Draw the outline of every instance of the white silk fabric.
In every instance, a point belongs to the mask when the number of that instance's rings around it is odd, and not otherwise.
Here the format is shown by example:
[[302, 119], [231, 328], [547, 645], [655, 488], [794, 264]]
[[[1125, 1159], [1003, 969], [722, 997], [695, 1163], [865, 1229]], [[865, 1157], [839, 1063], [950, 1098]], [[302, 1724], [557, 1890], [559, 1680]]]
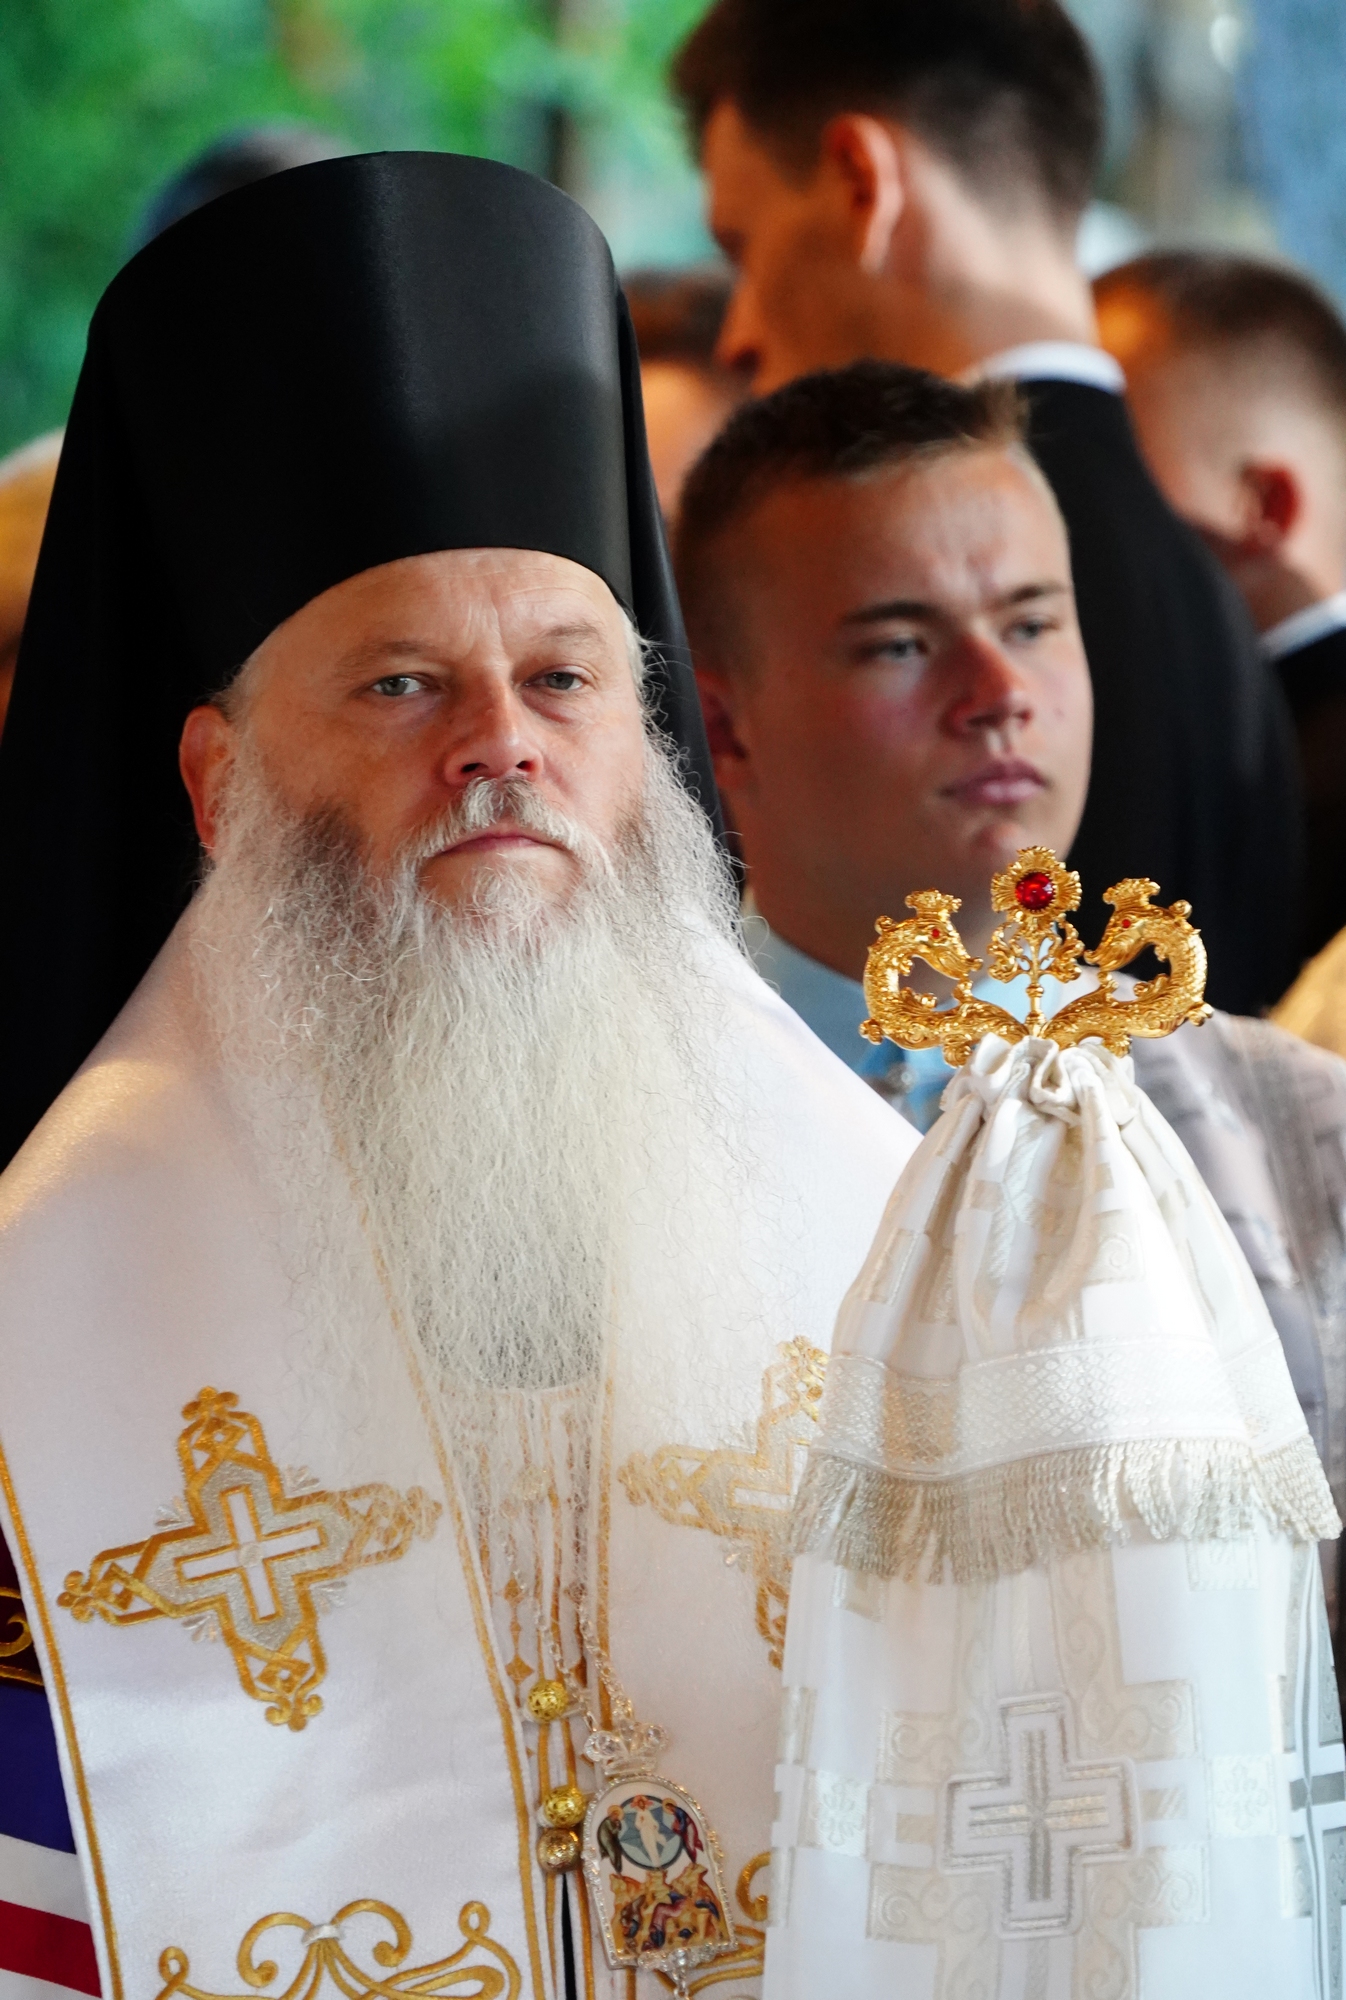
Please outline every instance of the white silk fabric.
[[850, 2000], [1183, 2000], [1202, 1990], [1233, 2000], [1299, 1995], [1340, 2000], [1346, 1873], [1346, 1782], [1315, 1538], [1340, 1531], [1269, 1317], [1239, 1249], [1172, 1131], [1135, 1086], [1131, 1063], [1103, 1049], [987, 1039], [947, 1089], [942, 1116], [900, 1178], [870, 1255], [839, 1316], [820, 1427], [798, 1501], [767, 1957], [767, 2000], [845, 1991]]
[[[539, 1790], [574, 1773], [591, 1790], [595, 1773], [554, 1740], [548, 1774], [522, 1700], [537, 1673], [536, 1636], [524, 1627], [512, 1658], [508, 1603], [493, 1602], [434, 1422], [373, 1274], [348, 1309], [377, 1394], [306, 1378], [301, 1289], [282, 1257], [251, 1147], [214, 1066], [179, 933], [113, 1029], [0, 1183], [0, 1519], [16, 1556], [55, 1720], [106, 2000], [146, 2000], [183, 1988], [207, 1996], [305, 1991], [318, 2000], [416, 1990], [554, 1998], [559, 1986], [559, 1894], [535, 1866]], [[603, 1504], [607, 1550], [594, 1585], [612, 1663], [643, 1718], [668, 1729], [665, 1773], [695, 1794], [725, 1846], [725, 1884], [742, 1938], [730, 1993], [757, 1995], [780, 1676], [761, 1628], [764, 1523], [784, 1523], [811, 1408], [762, 1431], [764, 1381], [790, 1351], [826, 1348], [836, 1311], [914, 1138], [730, 952], [722, 950], [726, 1056], [758, 1145], [780, 1163], [787, 1197], [742, 1251], [745, 1273], [767, 1309], [743, 1324], [726, 1304], [715, 1380], [682, 1363], [675, 1311], [619, 1340]], [[328, 1527], [419, 1496], [402, 1553], [353, 1568], [318, 1604], [322, 1707], [299, 1730], [273, 1723], [241, 1683], [241, 1662], [208, 1623], [161, 1615], [119, 1625], [72, 1616], [66, 1580], [111, 1549], [131, 1568], [143, 1539], [184, 1520], [183, 1410], [209, 1384], [257, 1420], [286, 1495], [284, 1519], [247, 1521], [246, 1487], [263, 1513], [268, 1500], [244, 1465], [214, 1535], [241, 1550], [227, 1581], [241, 1620], [283, 1593], [313, 1494]], [[576, 1970], [587, 2000], [629, 2000], [629, 1975], [612, 1973], [577, 1904]], [[719, 1512], [682, 1504], [712, 1460], [723, 1490]], [[193, 1575], [228, 1564], [228, 1549], [192, 1555]]]

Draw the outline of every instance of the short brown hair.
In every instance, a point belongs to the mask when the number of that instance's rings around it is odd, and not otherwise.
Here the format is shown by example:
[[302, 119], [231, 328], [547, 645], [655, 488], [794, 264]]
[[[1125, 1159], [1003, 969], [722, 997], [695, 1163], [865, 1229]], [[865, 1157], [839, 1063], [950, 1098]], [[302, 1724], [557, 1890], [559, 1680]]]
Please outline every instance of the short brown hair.
[[675, 535], [675, 567], [693, 651], [711, 649], [719, 620], [716, 547], [728, 529], [748, 515], [775, 490], [798, 481], [852, 477], [877, 468], [935, 458], [970, 449], [1007, 449], [1024, 441], [1024, 410], [1017, 386], [1006, 380], [964, 386], [924, 370], [883, 362], [863, 360], [843, 369], [805, 374], [735, 413], [692, 469], [683, 491]]
[[1104, 99], [1087, 43], [1059, 0], [717, 0], [674, 58], [672, 81], [698, 140], [718, 102], [734, 102], [750, 125], [787, 153], [812, 161], [826, 121], [847, 110], [900, 119], [955, 165], [988, 203], [1004, 207], [1030, 189], [1062, 225], [1074, 221], [1089, 199], [1101, 152]]
[[1167, 340], [1176, 347], [1237, 347], [1273, 343], [1293, 356], [1316, 401], [1346, 423], [1346, 325], [1326, 295], [1305, 277], [1282, 266], [1252, 258], [1195, 251], [1149, 253], [1107, 272], [1094, 285], [1099, 305], [1122, 302], [1129, 294], [1159, 308]]

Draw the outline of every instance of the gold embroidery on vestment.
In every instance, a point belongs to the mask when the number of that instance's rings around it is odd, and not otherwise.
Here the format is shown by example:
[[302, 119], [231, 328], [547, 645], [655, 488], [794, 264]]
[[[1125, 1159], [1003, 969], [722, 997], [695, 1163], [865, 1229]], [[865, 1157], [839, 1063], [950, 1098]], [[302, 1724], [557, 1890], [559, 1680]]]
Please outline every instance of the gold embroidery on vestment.
[[532, 1863], [532, 1826], [528, 1809], [521, 1747], [515, 1725], [515, 1714], [497, 1667], [497, 1659], [481, 1585], [485, 1575], [473, 1546], [443, 1435], [435, 1416], [417, 1350], [394, 1303], [384, 1264], [375, 1250], [375, 1262], [427, 1434], [431, 1440], [449, 1507], [461, 1568], [470, 1603], [476, 1639], [500, 1723], [515, 1809], [518, 1864], [534, 2000], [542, 2000], [545, 1992]]
[[788, 1602], [790, 1510], [806, 1453], [815, 1431], [826, 1363], [825, 1353], [799, 1337], [779, 1347], [779, 1357], [764, 1372], [762, 1410], [756, 1426], [755, 1451], [729, 1447], [711, 1450], [667, 1444], [648, 1456], [633, 1454], [617, 1473], [632, 1504], [650, 1503], [663, 1518], [675, 1524], [701, 1528], [738, 1545], [748, 1554], [756, 1588], [756, 1622], [773, 1666], [781, 1667]]
[[[5, 1631], [17, 1635], [0, 1638], [0, 1679], [38, 1687], [43, 1685], [28, 1621], [24, 1615], [20, 1593], [9, 1586], [0, 1586], [0, 1619], [5, 1620]], [[11, 1611], [6, 1610], [10, 1601], [18, 1608]]]
[[736, 1887], [736, 1896], [741, 1909], [753, 1924], [765, 1925], [768, 1920], [768, 1897], [766, 1893], [752, 1894], [752, 1883], [759, 1872], [770, 1866], [771, 1854], [767, 1849], [751, 1859], [740, 1872]]
[[[237, 1952], [237, 1969], [246, 1987], [255, 1992], [271, 1987], [280, 1975], [275, 1961], [254, 1959], [255, 1948], [267, 1931], [284, 1926], [301, 1930], [305, 1954], [292, 1980], [273, 2000], [316, 2000], [327, 1983], [347, 2000], [403, 2000], [403, 1996], [439, 1996], [471, 1989], [471, 2000], [517, 2000], [522, 1984], [518, 1965], [506, 1949], [489, 1936], [490, 1913], [484, 1904], [469, 1901], [460, 1912], [459, 1927], [466, 1941], [457, 1952], [431, 1963], [403, 1967], [412, 1947], [412, 1930], [403, 1917], [386, 1903], [364, 1898], [345, 1905], [328, 1922], [316, 1925], [294, 1913], [278, 1912], [262, 1918], [247, 1931]], [[189, 1983], [190, 1962], [183, 1949], [171, 1945], [159, 1957], [159, 1973], [164, 1984], [155, 2000], [181, 1993], [188, 2000], [232, 2000]], [[353, 1917], [366, 1914], [378, 1917], [391, 1929], [393, 1939], [375, 1941], [368, 1954], [382, 1971], [368, 1971], [347, 1953], [342, 1927]]]
[[325, 1589], [360, 1567], [398, 1560], [416, 1537], [428, 1539], [443, 1508], [417, 1486], [403, 1496], [387, 1485], [373, 1484], [340, 1491], [288, 1490], [256, 1418], [236, 1409], [237, 1396], [207, 1388], [182, 1411], [188, 1422], [177, 1444], [186, 1490], [175, 1523], [141, 1542], [104, 1550], [94, 1558], [87, 1575], [71, 1571], [57, 1602], [83, 1623], [97, 1616], [115, 1626], [164, 1617], [186, 1620], [196, 1636], [220, 1637], [229, 1649], [245, 1693], [267, 1703], [266, 1720], [300, 1731], [323, 1707], [317, 1690], [327, 1671], [317, 1620]]

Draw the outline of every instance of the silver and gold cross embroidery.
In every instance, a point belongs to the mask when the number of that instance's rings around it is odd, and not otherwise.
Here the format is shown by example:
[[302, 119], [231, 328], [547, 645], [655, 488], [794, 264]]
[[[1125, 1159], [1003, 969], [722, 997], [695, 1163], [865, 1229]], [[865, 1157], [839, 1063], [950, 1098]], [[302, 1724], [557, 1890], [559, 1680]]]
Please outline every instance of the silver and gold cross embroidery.
[[415, 1538], [430, 1538], [441, 1506], [417, 1486], [404, 1495], [381, 1483], [327, 1493], [308, 1477], [285, 1476], [272, 1459], [258, 1418], [237, 1409], [237, 1395], [207, 1387], [182, 1410], [187, 1424], [177, 1444], [186, 1487], [165, 1528], [142, 1541], [101, 1551], [86, 1574], [72, 1570], [57, 1601], [82, 1623], [97, 1617], [116, 1627], [167, 1616], [185, 1622], [195, 1636], [222, 1638], [248, 1696], [267, 1703], [266, 1720], [300, 1731], [323, 1707], [317, 1689], [326, 1674], [326, 1660], [318, 1628], [319, 1610], [350, 1571], [400, 1559]]

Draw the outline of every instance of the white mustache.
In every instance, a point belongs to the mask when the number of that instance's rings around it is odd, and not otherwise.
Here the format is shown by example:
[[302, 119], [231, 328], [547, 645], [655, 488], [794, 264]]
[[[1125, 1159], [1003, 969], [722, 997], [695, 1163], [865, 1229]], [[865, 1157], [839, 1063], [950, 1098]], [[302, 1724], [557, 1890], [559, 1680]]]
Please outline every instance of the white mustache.
[[397, 864], [411, 873], [449, 847], [508, 822], [574, 855], [587, 869], [606, 874], [612, 872], [612, 858], [601, 842], [587, 829], [544, 799], [529, 781], [517, 778], [471, 780], [459, 799], [426, 825], [418, 830], [398, 849]]

